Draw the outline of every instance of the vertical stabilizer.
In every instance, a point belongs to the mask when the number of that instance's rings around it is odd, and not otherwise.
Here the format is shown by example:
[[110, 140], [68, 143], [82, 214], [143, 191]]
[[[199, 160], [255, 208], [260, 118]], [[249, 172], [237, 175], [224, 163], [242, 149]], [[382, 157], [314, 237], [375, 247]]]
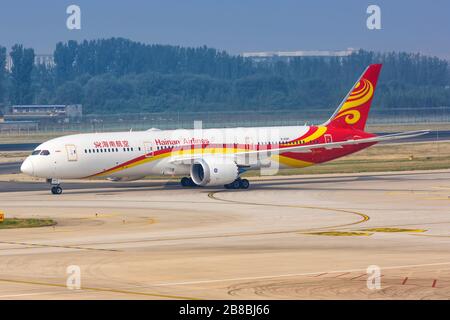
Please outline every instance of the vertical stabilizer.
[[333, 115], [324, 125], [341, 128], [350, 128], [360, 130], [364, 130], [367, 119], [381, 69], [382, 65], [380, 64], [371, 64], [364, 72], [341, 103]]

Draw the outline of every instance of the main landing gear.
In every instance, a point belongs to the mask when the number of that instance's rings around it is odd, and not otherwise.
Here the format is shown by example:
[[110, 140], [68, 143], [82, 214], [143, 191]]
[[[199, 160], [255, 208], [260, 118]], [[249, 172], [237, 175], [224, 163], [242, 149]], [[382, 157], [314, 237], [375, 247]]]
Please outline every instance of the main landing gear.
[[57, 195], [58, 195], [62, 194], [63, 190], [61, 186], [60, 185], [59, 181], [55, 179], [48, 179], [47, 182], [48, 182], [52, 185], [51, 190], [52, 194]]
[[196, 185], [192, 179], [193, 178], [183, 177], [180, 182], [183, 187], [195, 187]]
[[[223, 186], [227, 189], [248, 189], [250, 185], [249, 181], [246, 179], [244, 179], [239, 178], [229, 184]], [[196, 187], [197, 185], [193, 182], [192, 178], [187, 177], [183, 177], [180, 181], [181, 186], [186, 187]]]
[[233, 182], [224, 186], [227, 189], [248, 189], [250, 185], [249, 181], [247, 179], [243, 179], [239, 178]]

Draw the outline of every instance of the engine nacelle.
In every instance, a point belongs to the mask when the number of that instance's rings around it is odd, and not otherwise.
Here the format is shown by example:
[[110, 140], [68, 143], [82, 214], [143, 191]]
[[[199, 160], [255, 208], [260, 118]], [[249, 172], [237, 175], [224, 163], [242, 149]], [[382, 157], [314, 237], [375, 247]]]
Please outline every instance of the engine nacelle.
[[208, 158], [203, 158], [201, 159], [195, 160], [191, 167], [190, 174], [193, 181], [196, 185], [201, 186], [222, 186], [230, 183], [234, 181], [238, 178], [238, 168], [235, 162], [231, 160], [226, 160], [220, 159], [218, 162], [216, 159]]

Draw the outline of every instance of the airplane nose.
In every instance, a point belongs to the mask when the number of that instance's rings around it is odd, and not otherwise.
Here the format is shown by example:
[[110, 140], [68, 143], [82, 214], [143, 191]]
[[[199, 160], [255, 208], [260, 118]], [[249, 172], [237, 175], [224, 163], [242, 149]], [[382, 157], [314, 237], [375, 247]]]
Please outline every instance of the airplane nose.
[[27, 158], [22, 164], [20, 169], [22, 173], [32, 176], [34, 174], [34, 170], [32, 160], [29, 158]]

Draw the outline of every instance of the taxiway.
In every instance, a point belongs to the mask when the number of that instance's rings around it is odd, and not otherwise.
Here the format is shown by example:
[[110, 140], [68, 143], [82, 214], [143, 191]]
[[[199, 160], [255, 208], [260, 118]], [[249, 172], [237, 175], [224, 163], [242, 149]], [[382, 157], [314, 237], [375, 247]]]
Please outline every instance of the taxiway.
[[[182, 189], [176, 181], [148, 181], [122, 184], [106, 183], [65, 183], [64, 195], [58, 196], [50, 195], [46, 184], [1, 182], [0, 209], [9, 217], [30, 217], [51, 218], [57, 221], [57, 226], [32, 229], [0, 230], [0, 299], [137, 299], [366, 299], [377, 298], [400, 299], [448, 299], [450, 295], [450, 170], [396, 173], [300, 176], [253, 178], [250, 190]], [[71, 265], [81, 266], [81, 290], [68, 290], [66, 268]], [[371, 264], [381, 267], [381, 290], [367, 289], [367, 269]]]

